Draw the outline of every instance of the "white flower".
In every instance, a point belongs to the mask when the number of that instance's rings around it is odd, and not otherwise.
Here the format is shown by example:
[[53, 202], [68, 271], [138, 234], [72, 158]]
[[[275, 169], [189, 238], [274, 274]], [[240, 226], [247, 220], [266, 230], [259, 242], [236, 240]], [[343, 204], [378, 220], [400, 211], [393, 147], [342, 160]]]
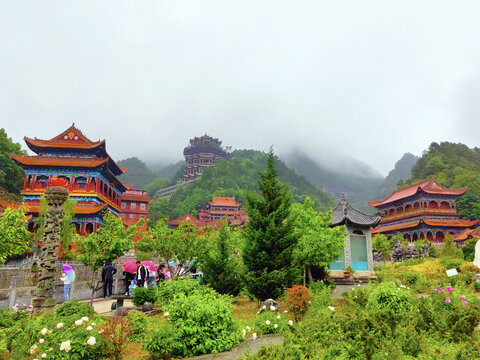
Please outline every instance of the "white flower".
[[267, 324], [265, 325], [270, 325], [270, 321], [268, 320], [267, 319], [265, 323]]
[[165, 312], [164, 315], [166, 317], [170, 316], [169, 315], [169, 312]]
[[270, 310], [273, 311], [277, 310], [276, 309], [274, 306], [270, 306]]
[[249, 331], [252, 329], [248, 326], [246, 326], [246, 329]]
[[60, 351], [62, 351], [69, 352], [71, 349], [71, 344], [69, 339], [68, 341], [64, 342], [61, 343], [60, 347]]
[[285, 310], [284, 313], [288, 313], [288, 310]]
[[60, 329], [65, 325], [61, 322], [57, 324], [56, 327], [58, 329]]
[[243, 336], [244, 338], [246, 335], [246, 330], [244, 329], [242, 330]]
[[41, 334], [45, 336], [48, 332], [48, 329], [44, 328], [41, 330]]
[[31, 354], [35, 353], [37, 349], [37, 345], [35, 343], [30, 349], [30, 354]]
[[291, 320], [289, 320], [288, 323], [291, 327], [293, 325], [293, 321]]
[[104, 329], [99, 329], [98, 333], [101, 334], [104, 332]]
[[274, 324], [274, 327], [275, 329], [278, 328], [278, 324]]
[[81, 320], [76, 320], [75, 323], [76, 326], [81, 326], [83, 323], [83, 321]]
[[307, 302], [310, 304], [313, 302], [309, 301]]
[[44, 353], [40, 356], [43, 358], [47, 358], [47, 354], [45, 353]]
[[94, 326], [96, 325], [95, 322], [92, 322], [91, 325]]
[[39, 343], [42, 344], [46, 341], [42, 338], [40, 340], [39, 338]]
[[88, 326], [86, 329], [87, 331], [91, 331], [93, 329], [92, 326]]
[[88, 322], [89, 318], [88, 320], [88, 317], [83, 317], [80, 319], [84, 322]]
[[280, 319], [282, 317], [279, 315], [277, 315], [277, 319]]
[[266, 309], [266, 305], [264, 305], [260, 308], [263, 309], [265, 310]]
[[332, 311], [334, 311], [334, 307], [332, 306], [328, 306], [328, 310], [329, 309]]
[[254, 334], [253, 332], [252, 337], [254, 341], [257, 337], [257, 334], [255, 333]]
[[93, 345], [92, 346], [96, 344], [96, 340], [95, 337], [91, 336], [93, 337], [91, 337], [87, 340], [87, 344], [89, 345]]

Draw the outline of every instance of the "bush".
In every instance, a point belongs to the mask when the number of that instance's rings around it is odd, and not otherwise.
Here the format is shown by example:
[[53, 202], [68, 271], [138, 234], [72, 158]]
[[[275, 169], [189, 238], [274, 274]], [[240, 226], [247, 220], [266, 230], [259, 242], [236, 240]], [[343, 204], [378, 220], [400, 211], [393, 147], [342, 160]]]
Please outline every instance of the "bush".
[[264, 334], [276, 334], [284, 331], [287, 327], [285, 320], [280, 314], [269, 311], [265, 311], [260, 314], [255, 320], [254, 325], [255, 330], [259, 331]]
[[464, 259], [467, 261], [473, 261], [475, 256], [475, 247], [478, 240], [479, 239], [473, 238], [468, 240], [467, 240], [463, 246], [461, 248], [463, 255]]
[[102, 340], [103, 349], [105, 356], [117, 360], [121, 359], [121, 355], [126, 349], [129, 343], [129, 338], [132, 333], [132, 328], [130, 322], [120, 317], [113, 317], [108, 320], [102, 324], [101, 340]]
[[393, 284], [389, 282], [378, 285], [368, 297], [367, 306], [374, 309], [383, 309], [387, 308], [392, 310], [393, 312], [398, 313], [404, 312], [408, 311], [411, 307], [412, 298], [409, 293], [405, 290], [397, 287]]
[[54, 312], [56, 316], [70, 316], [74, 315], [78, 318], [84, 317], [84, 316], [88, 317], [92, 317], [97, 314], [94, 309], [87, 303], [76, 301], [69, 301], [57, 306], [56, 305]]
[[10, 309], [0, 309], [0, 328], [8, 328], [14, 325], [16, 322], [29, 316], [32, 312], [21, 309], [23, 310], [17, 310], [17, 311]]
[[133, 297], [132, 301], [135, 306], [139, 307], [143, 305], [144, 303], [148, 302], [154, 304], [157, 300], [158, 296], [155, 288], [153, 287], [147, 287], [149, 288], [142, 287], [138, 287], [134, 289], [133, 293]]
[[301, 316], [305, 313], [308, 307], [311, 303], [312, 295], [308, 288], [301, 285], [293, 285], [291, 288], [287, 289], [287, 303], [289, 308], [293, 313], [295, 317], [295, 320], [299, 320]]
[[441, 265], [447, 269], [459, 268], [464, 262], [463, 259], [457, 258], [445, 257], [447, 258], [442, 258], [440, 261], [440, 265]]
[[162, 282], [157, 288], [158, 299], [161, 304], [164, 305], [171, 303], [175, 298], [181, 295], [189, 296], [195, 293], [213, 294], [215, 291], [202, 285], [198, 281], [191, 279], [180, 280], [174, 280], [167, 282]]
[[166, 349], [158, 358], [163, 359], [169, 356], [178, 357], [188, 357], [212, 353], [227, 351], [241, 341], [242, 337], [238, 326], [232, 318], [232, 304], [229, 298], [217, 296], [213, 293], [200, 293], [194, 292], [188, 296], [181, 293], [165, 306], [169, 319], [162, 320], [159, 329], [149, 338], [145, 347], [151, 356], [158, 356], [154, 353], [160, 348], [169, 349], [168, 354]]
[[127, 316], [127, 319], [131, 325], [132, 331], [131, 340], [140, 342], [144, 341], [147, 333], [148, 318], [143, 312], [135, 311], [130, 311]]

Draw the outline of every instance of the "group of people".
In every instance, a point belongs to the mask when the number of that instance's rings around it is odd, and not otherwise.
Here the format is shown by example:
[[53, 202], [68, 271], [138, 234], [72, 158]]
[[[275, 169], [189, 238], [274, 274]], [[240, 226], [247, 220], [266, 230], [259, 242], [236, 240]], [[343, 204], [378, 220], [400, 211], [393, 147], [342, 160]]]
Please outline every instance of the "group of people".
[[[172, 279], [172, 275], [168, 266], [161, 263], [155, 271], [151, 271], [144, 265], [139, 261], [136, 262], [137, 269], [135, 273], [131, 273], [124, 271], [123, 273], [125, 277], [125, 295], [130, 295], [134, 287], [141, 287], [153, 285], [158, 284], [163, 281], [169, 281]], [[185, 275], [185, 270], [183, 264], [179, 263], [175, 272], [175, 276], [181, 276]]]

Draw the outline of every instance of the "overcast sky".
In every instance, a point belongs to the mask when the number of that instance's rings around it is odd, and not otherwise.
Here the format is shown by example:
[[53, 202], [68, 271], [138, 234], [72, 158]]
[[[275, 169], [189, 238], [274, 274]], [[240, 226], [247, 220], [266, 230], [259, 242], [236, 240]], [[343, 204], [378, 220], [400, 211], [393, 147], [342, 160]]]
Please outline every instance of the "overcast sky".
[[147, 160], [179, 160], [189, 138], [207, 133], [235, 148], [268, 149], [272, 143], [279, 154], [297, 146], [320, 160], [332, 158], [326, 151], [344, 154], [368, 163], [385, 175], [405, 151], [419, 155], [432, 141], [450, 140], [480, 147], [479, 127], [480, 115], [480, 3], [476, 1], [292, 1], [175, 0], [139, 1], [30, 1], [0, 1], [0, 124], [14, 140], [23, 143], [23, 136], [50, 139], [74, 123], [92, 140], [106, 139], [108, 152], [117, 160], [132, 156]]

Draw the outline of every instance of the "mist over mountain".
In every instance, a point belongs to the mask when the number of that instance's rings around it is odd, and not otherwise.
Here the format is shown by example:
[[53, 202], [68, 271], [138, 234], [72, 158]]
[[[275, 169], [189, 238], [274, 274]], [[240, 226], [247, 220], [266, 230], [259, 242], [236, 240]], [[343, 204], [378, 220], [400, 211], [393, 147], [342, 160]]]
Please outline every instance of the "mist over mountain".
[[350, 203], [364, 211], [372, 210], [367, 203], [375, 193], [380, 185], [384, 180], [382, 176], [368, 165], [346, 158], [342, 160], [342, 164], [346, 165], [344, 169], [337, 166], [334, 168], [328, 168], [325, 164], [331, 164], [331, 159], [322, 163], [318, 162], [308, 155], [299, 150], [295, 150], [284, 156], [285, 163], [320, 189], [330, 193], [337, 201], [344, 193]]
[[132, 157], [130, 158], [118, 161], [117, 163], [120, 167], [129, 169], [127, 173], [120, 175], [120, 180], [128, 184], [130, 184], [139, 189], [152, 182], [157, 176], [148, 168], [144, 162], [136, 157]]

